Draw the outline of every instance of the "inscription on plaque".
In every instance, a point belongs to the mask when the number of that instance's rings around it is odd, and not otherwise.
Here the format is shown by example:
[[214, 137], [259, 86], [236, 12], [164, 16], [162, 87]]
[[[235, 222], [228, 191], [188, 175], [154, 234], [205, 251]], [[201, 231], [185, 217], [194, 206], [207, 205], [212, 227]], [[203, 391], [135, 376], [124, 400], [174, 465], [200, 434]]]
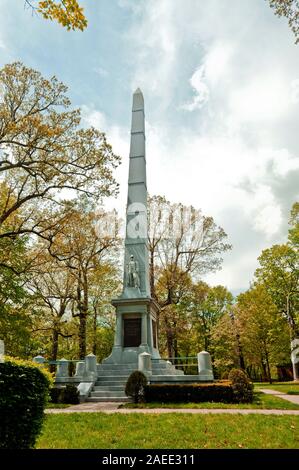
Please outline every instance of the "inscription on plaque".
[[136, 347], [140, 346], [141, 342], [141, 318], [135, 318], [133, 319], [124, 319], [124, 347]]
[[152, 324], [153, 338], [153, 344], [154, 348], [157, 348], [157, 332], [156, 321], [152, 320]]

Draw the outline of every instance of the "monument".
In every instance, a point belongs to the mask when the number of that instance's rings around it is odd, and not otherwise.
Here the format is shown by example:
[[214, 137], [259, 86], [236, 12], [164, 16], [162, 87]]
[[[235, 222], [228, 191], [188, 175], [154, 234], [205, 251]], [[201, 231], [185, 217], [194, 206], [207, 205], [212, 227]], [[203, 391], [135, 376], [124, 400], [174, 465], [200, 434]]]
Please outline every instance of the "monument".
[[138, 364], [138, 355], [145, 352], [155, 359], [161, 358], [157, 347], [157, 316], [159, 307], [155, 300], [151, 298], [149, 276], [149, 263], [147, 233], [147, 197], [146, 174], [145, 134], [144, 115], [144, 99], [141, 91], [138, 87], [133, 96], [131, 135], [129, 163], [128, 195], [127, 200], [124, 266], [123, 291], [119, 298], [113, 299], [112, 303], [116, 309], [116, 329], [114, 346], [111, 354], [103, 363], [122, 364]]
[[[149, 275], [149, 261], [147, 215], [146, 153], [145, 148], [144, 102], [142, 91], [138, 88], [133, 95], [132, 119], [129, 164], [128, 193], [127, 201], [123, 288], [121, 295], [111, 301], [116, 310], [116, 328], [113, 348], [111, 354], [100, 364], [96, 365], [96, 377], [91, 380], [89, 376], [87, 385], [82, 381], [79, 386], [88, 401], [122, 401], [127, 400], [125, 393], [125, 384], [130, 374], [137, 369], [145, 373], [151, 383], [177, 383], [207, 381], [214, 380], [209, 353], [203, 351], [198, 354], [198, 375], [186, 375], [167, 360], [161, 359], [158, 348], [157, 327], [157, 318], [159, 311], [159, 304], [151, 297]], [[95, 361], [95, 356], [89, 359]]]

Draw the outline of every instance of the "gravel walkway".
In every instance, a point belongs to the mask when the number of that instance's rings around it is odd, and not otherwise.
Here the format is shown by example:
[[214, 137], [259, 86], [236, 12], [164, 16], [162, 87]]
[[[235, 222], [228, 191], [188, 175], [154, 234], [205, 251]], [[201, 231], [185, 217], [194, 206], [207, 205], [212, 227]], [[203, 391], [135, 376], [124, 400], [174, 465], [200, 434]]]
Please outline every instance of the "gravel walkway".
[[121, 404], [108, 402], [106, 403], [85, 403], [61, 409], [47, 409], [46, 414], [72, 413], [77, 412], [98, 412], [111, 413], [130, 414], [134, 413], [151, 414], [180, 413], [179, 414], [185, 413], [196, 414], [241, 414], [245, 415], [252, 414], [277, 415], [299, 415], [299, 410], [281, 410], [247, 409], [186, 409], [178, 408], [174, 409], [166, 408], [141, 409], [125, 408], [117, 408]]
[[[130, 414], [134, 413], [151, 414], [179, 413], [202, 414], [241, 414], [245, 415], [252, 414], [275, 415], [299, 415], [299, 410], [255, 409], [189, 409], [177, 408], [173, 409], [169, 408], [156, 408], [148, 409], [119, 408], [121, 403], [112, 402], [94, 403], [90, 403], [86, 402], [78, 405], [74, 405], [67, 408], [48, 409], [44, 412], [48, 414], [71, 413], [78, 412], [98, 412], [111, 413]], [[262, 389], [261, 387], [260, 391], [266, 394], [273, 395], [295, 404], [299, 405], [299, 395], [287, 395], [286, 393], [268, 389]]]
[[279, 398], [283, 399], [292, 403], [295, 404], [299, 405], [299, 395], [289, 395], [283, 392], [278, 391], [270, 389], [264, 389], [260, 388], [259, 390], [264, 393], [267, 394], [276, 396]]

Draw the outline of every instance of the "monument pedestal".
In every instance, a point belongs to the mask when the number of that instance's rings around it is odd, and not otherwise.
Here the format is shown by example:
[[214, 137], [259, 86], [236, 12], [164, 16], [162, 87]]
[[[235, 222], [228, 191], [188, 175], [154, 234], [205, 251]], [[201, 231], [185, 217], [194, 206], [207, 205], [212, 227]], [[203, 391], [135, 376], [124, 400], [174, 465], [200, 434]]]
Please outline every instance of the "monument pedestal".
[[[144, 352], [150, 354], [153, 359], [159, 359], [160, 355], [157, 346], [157, 329], [156, 325], [159, 306], [154, 300], [148, 297], [144, 298], [138, 296], [137, 289], [133, 289], [127, 288], [121, 297], [112, 300], [112, 304], [116, 309], [116, 329], [114, 346], [111, 355], [102, 362], [105, 364], [123, 364], [138, 365], [138, 355]], [[130, 294], [136, 293], [135, 298]]]

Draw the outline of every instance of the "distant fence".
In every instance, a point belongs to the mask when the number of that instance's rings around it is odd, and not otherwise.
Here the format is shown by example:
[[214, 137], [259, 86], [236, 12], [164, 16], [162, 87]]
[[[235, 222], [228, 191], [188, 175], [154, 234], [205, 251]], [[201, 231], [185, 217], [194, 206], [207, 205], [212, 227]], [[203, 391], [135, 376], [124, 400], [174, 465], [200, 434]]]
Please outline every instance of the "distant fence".
[[183, 371], [185, 375], [197, 375], [198, 373], [198, 360], [197, 356], [180, 356], [176, 357], [164, 357], [160, 359], [152, 359], [153, 362], [166, 361], [168, 361], [178, 369]]

